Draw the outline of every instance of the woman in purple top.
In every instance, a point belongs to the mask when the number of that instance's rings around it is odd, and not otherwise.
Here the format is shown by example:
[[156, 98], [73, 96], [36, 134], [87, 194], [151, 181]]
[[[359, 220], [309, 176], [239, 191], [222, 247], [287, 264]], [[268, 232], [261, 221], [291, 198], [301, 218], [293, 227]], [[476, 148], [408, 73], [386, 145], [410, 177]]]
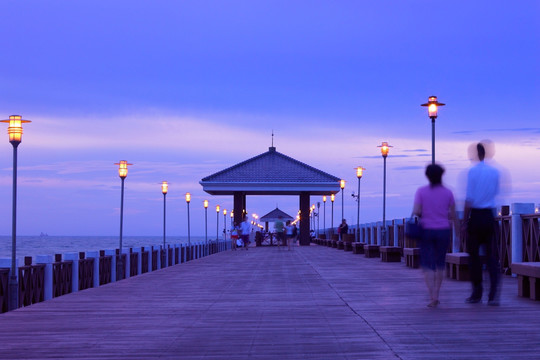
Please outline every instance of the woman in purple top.
[[442, 185], [442, 177], [444, 170], [440, 165], [432, 164], [427, 166], [425, 173], [428, 179], [430, 184], [419, 188], [415, 195], [413, 214], [420, 217], [420, 223], [423, 229], [420, 247], [420, 262], [424, 272], [425, 280], [431, 300], [427, 307], [436, 307], [439, 303], [439, 293], [443, 278], [445, 263], [445, 256], [451, 237], [451, 225], [453, 221], [455, 225], [455, 203], [453, 195], [449, 189]]

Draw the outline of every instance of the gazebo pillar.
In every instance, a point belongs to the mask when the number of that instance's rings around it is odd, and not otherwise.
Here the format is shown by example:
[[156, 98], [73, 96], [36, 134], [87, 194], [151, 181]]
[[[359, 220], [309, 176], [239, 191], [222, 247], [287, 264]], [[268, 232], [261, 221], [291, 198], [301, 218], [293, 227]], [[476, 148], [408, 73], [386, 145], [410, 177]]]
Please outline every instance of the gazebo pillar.
[[245, 194], [241, 192], [234, 192], [233, 199], [234, 218], [234, 222], [239, 225], [243, 220], [243, 211], [245, 208]]
[[310, 192], [301, 192], [300, 195], [299, 207], [300, 209], [300, 222], [299, 237], [299, 241], [300, 245], [310, 245], [310, 223], [309, 225], [310, 220], [309, 216], [310, 206]]

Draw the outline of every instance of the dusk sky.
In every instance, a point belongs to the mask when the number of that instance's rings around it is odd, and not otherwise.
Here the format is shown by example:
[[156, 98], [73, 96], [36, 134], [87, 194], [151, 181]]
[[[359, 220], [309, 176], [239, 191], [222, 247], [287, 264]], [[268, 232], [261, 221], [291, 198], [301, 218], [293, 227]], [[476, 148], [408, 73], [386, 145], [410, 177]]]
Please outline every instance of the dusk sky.
[[[496, 146], [495, 161], [511, 175], [512, 188], [500, 202], [540, 202], [540, 123], [539, 119], [540, 1], [496, 1], [113, 1], [2, 1], [0, 6], [3, 22], [0, 39], [0, 117], [19, 114], [33, 122], [25, 125], [19, 152], [18, 233], [22, 235], [115, 235], [119, 232], [120, 181], [115, 163], [123, 159], [132, 163], [125, 184], [124, 234], [129, 235], [162, 235], [162, 199], [160, 181], [169, 180], [168, 211], [168, 235], [187, 236], [186, 191], [192, 193], [191, 218], [192, 235], [204, 235], [203, 199], [209, 199], [209, 234], [215, 234], [215, 204], [231, 210], [233, 197], [205, 195], [199, 182], [202, 178], [269, 150], [274, 132], [274, 144], [280, 152], [347, 181], [345, 192], [345, 216], [350, 224], [356, 223], [356, 204], [350, 193], [358, 190], [354, 167], [365, 166], [361, 195], [361, 222], [381, 221], [383, 160], [377, 145], [386, 140], [393, 146], [387, 160], [387, 219], [410, 216], [415, 189], [425, 184], [424, 167], [431, 161], [431, 124], [426, 108], [420, 106], [431, 94], [447, 105], [441, 108], [436, 123], [436, 157], [446, 170], [444, 181], [462, 201], [463, 175], [470, 164], [466, 151], [471, 143], [490, 138]], [[11, 235], [12, 146], [8, 143], [7, 124], [0, 124], [0, 235]], [[247, 211], [263, 215], [277, 206], [294, 216], [298, 208], [298, 197], [259, 197], [247, 198]], [[336, 195], [335, 220], [341, 215], [341, 194]], [[326, 218], [329, 227], [330, 207], [327, 203]], [[311, 198], [311, 203], [322, 202], [321, 196]]]

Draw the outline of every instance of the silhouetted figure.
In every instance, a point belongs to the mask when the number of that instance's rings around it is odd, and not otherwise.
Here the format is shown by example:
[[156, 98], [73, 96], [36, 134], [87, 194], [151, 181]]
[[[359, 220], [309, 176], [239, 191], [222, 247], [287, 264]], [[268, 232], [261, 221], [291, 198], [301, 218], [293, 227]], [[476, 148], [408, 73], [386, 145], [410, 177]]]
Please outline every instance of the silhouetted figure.
[[340, 240], [343, 241], [344, 239], [344, 235], [348, 233], [348, 224], [346, 223], [346, 219], [342, 219], [342, 223], [339, 225], [338, 230], [340, 236]]
[[442, 184], [442, 176], [445, 170], [437, 164], [431, 164], [426, 167], [425, 173], [429, 181], [429, 185], [421, 187], [416, 191], [413, 210], [413, 215], [420, 216], [420, 224], [423, 230], [420, 245], [420, 261], [426, 283], [431, 300], [427, 307], [435, 307], [440, 303], [439, 298], [439, 294], [444, 274], [446, 252], [451, 238], [451, 221], [455, 221], [455, 200], [451, 191]]

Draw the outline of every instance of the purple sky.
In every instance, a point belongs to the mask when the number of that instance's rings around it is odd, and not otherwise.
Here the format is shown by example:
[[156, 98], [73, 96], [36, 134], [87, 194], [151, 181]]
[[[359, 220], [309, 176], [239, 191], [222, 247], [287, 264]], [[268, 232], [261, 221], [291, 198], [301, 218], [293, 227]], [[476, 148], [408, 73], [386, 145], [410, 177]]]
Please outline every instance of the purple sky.
[[[382, 220], [382, 159], [377, 145], [387, 140], [393, 147], [388, 158], [387, 219], [409, 216], [415, 189], [426, 182], [422, 170], [431, 157], [431, 125], [425, 109], [419, 106], [432, 94], [448, 105], [440, 109], [436, 125], [438, 161], [446, 167], [445, 181], [460, 199], [463, 173], [468, 166], [467, 149], [472, 142], [488, 138], [496, 142], [496, 159], [512, 177], [512, 189], [500, 202], [539, 202], [540, 123], [538, 119], [540, 40], [538, 1], [267, 1], [130, 1], [87, 1], [3, 1], [0, 6], [4, 21], [0, 38], [0, 112], [3, 118], [15, 113], [34, 121], [24, 127], [23, 141], [19, 148], [19, 234], [82, 235], [115, 235], [119, 230], [120, 181], [114, 163], [124, 159], [133, 163], [126, 181], [125, 235], [160, 235], [162, 230], [161, 180], [170, 181], [168, 200], [168, 235], [187, 235], [185, 192], [192, 192], [192, 234], [204, 235], [203, 199], [208, 199], [212, 210], [208, 233], [215, 234], [215, 204], [231, 209], [231, 197], [213, 197], [203, 193], [198, 181], [206, 176], [268, 150], [274, 130], [276, 150], [346, 180], [345, 215], [349, 223], [356, 222], [356, 204], [350, 194], [358, 188], [354, 167], [361, 165], [367, 168], [362, 181], [361, 223]], [[11, 180], [12, 148], [6, 136], [0, 150], [0, 234], [11, 234]], [[278, 206], [292, 215], [297, 211], [297, 197], [249, 197], [247, 211], [263, 215]], [[341, 193], [335, 205], [336, 220], [341, 214]]]

